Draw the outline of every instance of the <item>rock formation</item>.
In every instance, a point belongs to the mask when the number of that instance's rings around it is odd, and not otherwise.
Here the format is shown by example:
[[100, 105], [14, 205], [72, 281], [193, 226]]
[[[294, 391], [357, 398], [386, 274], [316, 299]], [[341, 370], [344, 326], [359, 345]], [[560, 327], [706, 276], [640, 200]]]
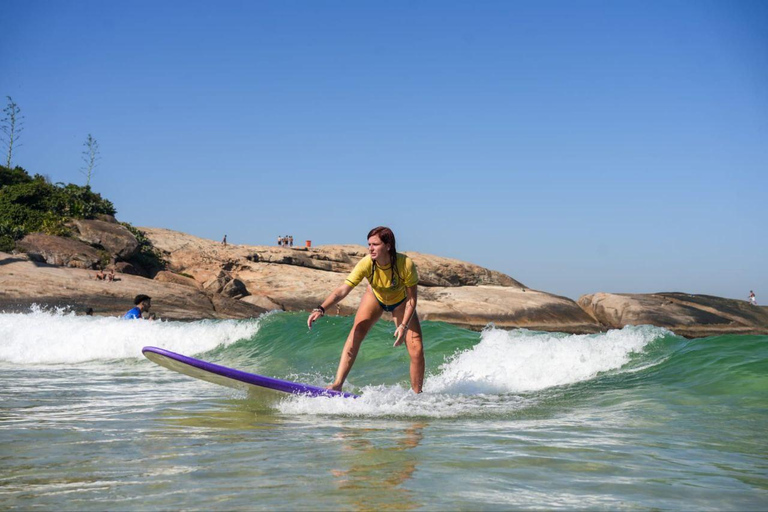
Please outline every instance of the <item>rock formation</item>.
[[[357, 262], [367, 254], [364, 247], [351, 245], [285, 248], [262, 246], [228, 245], [165, 229], [141, 228], [169, 262], [169, 270], [190, 276], [205, 289], [228, 295], [227, 286], [240, 282], [244, 288], [236, 288], [241, 301], [265, 308], [292, 311], [307, 311], [319, 304], [334, 288], [341, 284]], [[469, 328], [481, 329], [491, 322], [500, 327], [523, 327], [540, 330], [586, 333], [598, 332], [602, 327], [591, 318], [572, 300], [527, 288], [509, 276], [458, 260], [416, 253], [407, 253], [417, 265], [420, 277], [418, 310], [421, 319], [447, 322]], [[331, 314], [350, 315], [354, 313], [366, 286], [361, 283]]]
[[30, 259], [27, 255], [0, 253], [0, 311], [27, 311], [32, 304], [59, 307], [69, 307], [81, 312], [92, 307], [95, 315], [120, 316], [133, 306], [133, 298], [139, 294], [149, 295], [153, 300], [153, 309], [161, 318], [180, 320], [242, 318], [254, 317], [264, 313], [266, 309], [244, 302], [221, 296], [211, 297], [196, 287], [125, 274], [118, 275], [117, 281], [111, 282], [96, 279], [96, 272], [92, 270], [55, 266]]
[[69, 224], [75, 229], [77, 238], [86, 243], [103, 247], [104, 249], [118, 259], [123, 260], [128, 260], [136, 254], [139, 248], [139, 244], [135, 236], [124, 226], [115, 222], [111, 222], [100, 220], [93, 220], [75, 219]]
[[[250, 318], [269, 310], [306, 311], [315, 307], [339, 284], [366, 253], [365, 247], [349, 245], [286, 248], [262, 246], [228, 245], [165, 229], [141, 228], [169, 264], [152, 279], [138, 275], [141, 271], [122, 261], [112, 265], [121, 273], [117, 282], [98, 281], [92, 269], [106, 258], [116, 260], [135, 251], [133, 234], [110, 219], [75, 222], [80, 239], [97, 245], [97, 249], [77, 240], [32, 233], [17, 244], [28, 254], [0, 254], [0, 310], [23, 310], [33, 303], [94, 309], [95, 314], [120, 315], [132, 306], [133, 296], [142, 293], [153, 296], [153, 310], [166, 319], [186, 320], [208, 318]], [[768, 334], [768, 308], [752, 306], [745, 301], [679, 293], [667, 293], [626, 295], [600, 293], [582, 296], [578, 301], [531, 289], [507, 275], [461, 261], [417, 253], [406, 253], [415, 261], [420, 275], [418, 311], [423, 320], [442, 321], [472, 329], [481, 329], [490, 323], [500, 327], [576, 333], [593, 333], [629, 325], [649, 324], [665, 327], [683, 336], [698, 337], [727, 333]], [[353, 315], [367, 285], [359, 285], [330, 315]]]
[[38, 233], [31, 233], [18, 242], [17, 246], [29, 255], [32, 259], [53, 265], [87, 269], [97, 268], [104, 255], [94, 248], [82, 242], [67, 238]]
[[654, 325], [667, 328], [682, 336], [691, 337], [709, 336], [727, 333], [742, 334], [768, 334], [768, 308], [750, 305], [748, 302], [705, 295], [693, 295], [680, 293], [630, 294], [597, 293], [583, 296], [578, 301], [579, 305], [597, 321], [609, 328], [621, 328], [627, 325]]

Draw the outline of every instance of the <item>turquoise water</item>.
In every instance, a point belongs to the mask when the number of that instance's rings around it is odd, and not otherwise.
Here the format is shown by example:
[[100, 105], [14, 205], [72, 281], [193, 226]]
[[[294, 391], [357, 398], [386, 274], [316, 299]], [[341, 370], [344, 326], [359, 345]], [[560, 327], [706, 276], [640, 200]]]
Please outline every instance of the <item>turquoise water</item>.
[[408, 391], [408, 358], [404, 347], [392, 348], [393, 324], [379, 323], [364, 344], [345, 390], [363, 394], [359, 400], [291, 397], [268, 401], [171, 372], [142, 358], [141, 347], [153, 345], [252, 372], [315, 384], [331, 382], [351, 318], [325, 318], [309, 333], [305, 314], [279, 313], [248, 321], [134, 322], [34, 310], [26, 314], [0, 314], [0, 509], [129, 510], [382, 510], [630, 509], [695, 510], [751, 510], [768, 508], [768, 453], [765, 434], [768, 418], [768, 337], [734, 335], [688, 341], [660, 328], [641, 326], [587, 336], [493, 329], [478, 334], [445, 324], [424, 322], [427, 374], [423, 395]]

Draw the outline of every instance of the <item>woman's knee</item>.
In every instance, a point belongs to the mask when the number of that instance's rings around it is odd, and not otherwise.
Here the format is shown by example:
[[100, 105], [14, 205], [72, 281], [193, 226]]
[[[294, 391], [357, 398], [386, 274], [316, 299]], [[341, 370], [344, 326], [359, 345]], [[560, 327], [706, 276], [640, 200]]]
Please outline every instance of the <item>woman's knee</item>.
[[355, 324], [352, 329], [350, 338], [358, 343], [362, 341], [367, 335], [374, 322], [366, 321], [362, 321]]
[[410, 356], [413, 361], [423, 360], [424, 356], [422, 339], [420, 335], [412, 335], [407, 341], [408, 352]]

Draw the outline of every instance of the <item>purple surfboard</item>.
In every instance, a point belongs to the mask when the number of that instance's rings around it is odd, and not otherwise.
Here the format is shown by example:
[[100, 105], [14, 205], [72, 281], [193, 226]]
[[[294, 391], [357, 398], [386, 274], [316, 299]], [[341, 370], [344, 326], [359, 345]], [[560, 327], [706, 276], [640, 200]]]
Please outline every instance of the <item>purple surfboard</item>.
[[227, 367], [176, 353], [160, 348], [147, 346], [142, 349], [144, 356], [155, 363], [172, 370], [192, 377], [225, 386], [248, 391], [268, 390], [299, 395], [333, 397], [358, 398], [358, 396], [350, 393], [331, 390], [315, 386], [272, 378]]

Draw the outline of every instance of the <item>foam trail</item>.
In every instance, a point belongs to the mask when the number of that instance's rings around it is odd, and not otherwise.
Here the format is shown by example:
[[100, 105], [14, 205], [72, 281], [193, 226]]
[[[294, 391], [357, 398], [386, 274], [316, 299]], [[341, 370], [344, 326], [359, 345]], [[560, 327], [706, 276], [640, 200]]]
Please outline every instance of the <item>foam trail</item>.
[[221, 345], [226, 346], [238, 340], [254, 336], [259, 328], [259, 320], [228, 320], [183, 322], [124, 320], [120, 318], [79, 316], [59, 310], [47, 311], [34, 306], [28, 314], [0, 313], [0, 361], [22, 364], [46, 364], [75, 363], [89, 361], [141, 358], [141, 348], [148, 345], [157, 346], [190, 355], [202, 353]]

